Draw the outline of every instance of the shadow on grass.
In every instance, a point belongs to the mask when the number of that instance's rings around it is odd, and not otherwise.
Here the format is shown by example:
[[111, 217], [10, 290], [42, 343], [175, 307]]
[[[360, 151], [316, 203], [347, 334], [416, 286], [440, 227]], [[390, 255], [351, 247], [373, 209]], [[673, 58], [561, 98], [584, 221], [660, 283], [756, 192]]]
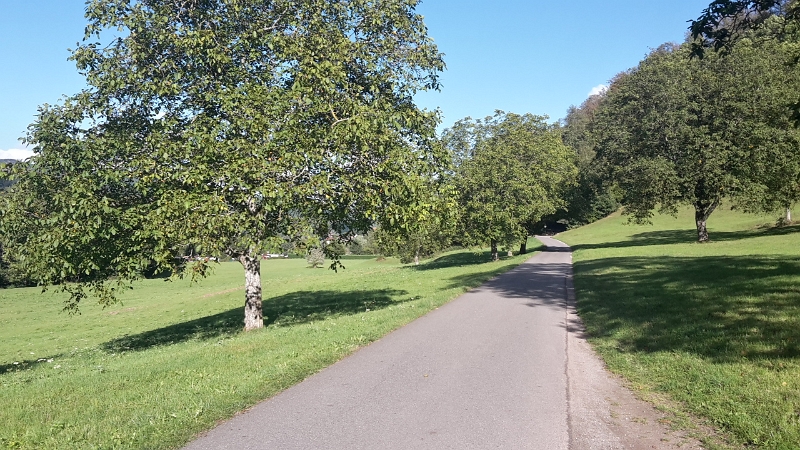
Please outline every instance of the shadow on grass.
[[[491, 252], [485, 251], [476, 252], [467, 250], [445, 255], [423, 262], [419, 265], [415, 266], [409, 266], [414, 270], [425, 271], [456, 267], [470, 266], [483, 264], [491, 262]], [[507, 255], [501, 254], [501, 261], [507, 259]]]
[[[408, 292], [400, 290], [384, 289], [364, 291], [306, 291], [294, 292], [264, 300], [263, 309], [265, 326], [277, 323], [283, 326], [300, 324], [325, 319], [332, 316], [357, 314], [367, 309], [376, 310], [413, 300], [412, 298], [402, 298]], [[156, 346], [169, 345], [192, 340], [210, 340], [240, 332], [243, 327], [243, 307], [137, 334], [115, 339], [104, 344], [103, 349], [110, 351], [129, 351], [142, 350]]]
[[[692, 243], [697, 241], [697, 234], [695, 230], [664, 230], [644, 232], [632, 235], [630, 239], [625, 241], [608, 242], [593, 244], [578, 244], [572, 247], [572, 250], [594, 249], [601, 248], [618, 248]], [[800, 225], [793, 226], [762, 228], [733, 232], [709, 231], [711, 242], [720, 242], [731, 241], [768, 236], [781, 236], [800, 232]]]
[[58, 354], [56, 355], [52, 355], [45, 358], [30, 359], [0, 364], [0, 375], [13, 372], [29, 370], [41, 365], [51, 364], [53, 360], [62, 357], [64, 354]]
[[589, 336], [615, 339], [621, 352], [685, 351], [719, 362], [728, 362], [741, 359], [800, 358], [800, 258], [749, 256], [734, 257], [662, 257], [658, 258], [638, 257], [609, 258], [575, 263], [579, 311], [586, 324]]

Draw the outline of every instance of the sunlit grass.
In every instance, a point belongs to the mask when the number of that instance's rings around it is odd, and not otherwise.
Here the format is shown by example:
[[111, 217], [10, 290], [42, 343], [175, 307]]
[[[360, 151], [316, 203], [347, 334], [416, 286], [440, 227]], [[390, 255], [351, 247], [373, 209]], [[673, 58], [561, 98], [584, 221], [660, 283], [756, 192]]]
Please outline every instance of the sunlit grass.
[[622, 374], [645, 391], [666, 393], [688, 412], [704, 418], [727, 433], [734, 444], [774, 449], [800, 449], [800, 226], [773, 228], [774, 218], [757, 217], [723, 210], [714, 213], [708, 223], [712, 243], [697, 245], [690, 211], [682, 211], [678, 218], [658, 216], [652, 226], [629, 225], [618, 215], [559, 236], [575, 248], [575, 279], [579, 310], [595, 345], [612, 370]]
[[246, 334], [242, 330], [243, 276], [239, 263], [221, 263], [212, 277], [193, 286], [186, 282], [145, 281], [123, 296], [124, 304], [104, 310], [89, 304], [82, 306], [82, 315], [73, 318], [60, 312], [62, 297], [34, 289], [0, 290], [0, 446], [31, 449], [138, 448], [157, 449], [179, 447], [202, 430], [292, 385], [361, 347], [439, 306], [473, 286], [511, 268], [532, 255], [511, 257], [498, 263], [487, 262], [488, 254], [463, 251], [446, 254], [418, 267], [400, 265], [396, 260], [348, 259], [338, 274], [325, 269], [310, 269], [299, 259], [264, 261], [262, 268], [267, 328]]

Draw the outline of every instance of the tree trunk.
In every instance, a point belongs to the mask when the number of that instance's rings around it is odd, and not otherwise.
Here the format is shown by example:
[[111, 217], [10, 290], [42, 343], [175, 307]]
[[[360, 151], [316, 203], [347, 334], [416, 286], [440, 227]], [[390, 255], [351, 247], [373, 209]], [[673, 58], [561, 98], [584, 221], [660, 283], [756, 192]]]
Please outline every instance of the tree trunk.
[[513, 257], [513, 251], [509, 249], [507, 252], [507, 256], [509, 257]]
[[420, 257], [420, 249], [417, 249], [416, 254], [415, 252], [414, 263], [415, 265], [419, 265]]
[[497, 245], [497, 240], [493, 239], [491, 241], [491, 255], [492, 261], [498, 261], [499, 259]]
[[244, 315], [245, 331], [263, 328], [262, 293], [260, 273], [260, 260], [256, 254], [256, 257], [246, 256], [241, 256], [239, 259], [245, 270], [245, 302]]
[[698, 242], [704, 243], [709, 241], [709, 236], [706, 224], [708, 218], [719, 204], [719, 199], [715, 199], [710, 203], [699, 202], [695, 203], [695, 219], [698, 236]]
[[698, 242], [703, 243], [709, 241], [709, 236], [707, 230], [706, 224], [706, 220], [701, 218], [696, 218], [696, 224], [698, 236]]
[[791, 224], [792, 220], [791, 211], [789, 207], [786, 208], [785, 223], [787, 224]]
[[527, 252], [527, 237], [525, 237], [520, 246], [519, 254], [526, 254]]
[[700, 179], [695, 186], [695, 200], [693, 205], [695, 210], [695, 219], [699, 243], [704, 243], [709, 241], [709, 237], [706, 225], [707, 219], [720, 204], [721, 200], [716, 189], [710, 189], [707, 184], [705, 179]]

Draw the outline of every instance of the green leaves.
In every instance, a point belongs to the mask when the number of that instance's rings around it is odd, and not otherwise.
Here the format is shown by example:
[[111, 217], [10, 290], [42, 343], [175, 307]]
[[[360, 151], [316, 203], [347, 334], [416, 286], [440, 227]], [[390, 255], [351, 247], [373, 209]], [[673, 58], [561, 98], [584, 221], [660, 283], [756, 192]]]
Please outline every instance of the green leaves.
[[800, 174], [800, 149], [797, 129], [792, 125], [788, 107], [800, 85], [800, 72], [796, 65], [788, 64], [790, 53], [785, 45], [765, 31], [765, 36], [746, 35], [724, 55], [709, 53], [702, 59], [691, 59], [689, 45], [665, 45], [654, 51], [627, 75], [614, 83], [595, 114], [593, 126], [598, 137], [597, 154], [607, 173], [624, 191], [626, 211], [637, 221], [647, 221], [657, 206], [664, 212], [673, 212], [681, 202], [694, 205], [701, 240], [706, 237], [700, 227], [725, 197], [748, 210], [762, 210], [790, 204], [799, 196], [795, 181]]
[[[16, 172], [20, 181], [1, 203], [0, 236], [10, 252], [26, 262], [27, 271], [44, 285], [62, 285], [73, 294], [73, 306], [85, 296], [84, 288], [112, 302], [115, 291], [104, 289], [110, 276], [123, 282], [143, 276], [145, 259], [155, 270], [182, 274], [186, 268], [178, 257], [186, 248], [202, 248], [207, 254], [252, 255], [274, 239], [288, 239], [313, 227], [317, 233], [367, 231], [377, 220], [402, 228], [418, 218], [424, 184], [445, 160], [442, 149], [433, 145], [438, 115], [417, 109], [411, 96], [419, 90], [438, 87], [438, 73], [445, 64], [415, 9], [417, 2], [407, 0], [330, 2], [321, 0], [277, 1], [142, 2], [130, 0], [94, 0], [87, 3], [87, 36], [72, 57], [90, 87], [55, 107], [43, 107], [27, 138], [38, 155]], [[119, 28], [121, 37], [107, 45], [99, 39], [101, 31]]]
[[458, 160], [458, 166], [454, 179], [463, 219], [463, 235], [467, 243], [484, 244], [494, 241], [511, 246], [527, 236], [526, 223], [539, 221], [543, 216], [553, 213], [564, 204], [561, 194], [564, 187], [572, 184], [577, 174], [573, 152], [563, 144], [557, 127], [547, 124], [544, 117], [527, 114], [522, 116], [498, 111], [495, 116], [477, 121], [466, 119], [457, 124], [458, 129], [445, 131], [445, 145], [453, 148]]

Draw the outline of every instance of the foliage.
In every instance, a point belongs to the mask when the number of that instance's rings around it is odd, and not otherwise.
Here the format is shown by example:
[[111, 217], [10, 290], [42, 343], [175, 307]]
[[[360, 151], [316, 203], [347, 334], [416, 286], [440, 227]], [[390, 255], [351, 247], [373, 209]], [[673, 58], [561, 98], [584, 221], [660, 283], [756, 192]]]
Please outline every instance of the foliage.
[[310, 249], [308, 254], [306, 260], [311, 268], [318, 268], [323, 266], [325, 261], [325, 253], [323, 249], [319, 247], [315, 247]]
[[[615, 192], [614, 186], [605, 179], [600, 164], [596, 158], [597, 140], [594, 129], [595, 115], [605, 97], [605, 92], [590, 97], [578, 107], [571, 106], [562, 122], [562, 132], [564, 144], [576, 151], [578, 175], [576, 184], [567, 189], [564, 195], [566, 206], [554, 215], [545, 218], [545, 222], [556, 222], [571, 227], [587, 224], [605, 217], [618, 209], [620, 205], [617, 192]], [[627, 75], [623, 73], [614, 78], [612, 85]], [[540, 224], [533, 224], [539, 233]]]
[[657, 206], [663, 212], [674, 212], [680, 203], [693, 204], [699, 241], [707, 241], [706, 220], [727, 195], [744, 205], [751, 204], [761, 186], [771, 183], [768, 179], [778, 173], [779, 155], [794, 161], [799, 159], [796, 132], [789, 125], [790, 112], [785, 95], [797, 86], [796, 74], [786, 73], [787, 66], [774, 58], [775, 54], [763, 51], [747, 51], [744, 45], [729, 58], [711, 54], [701, 60], [689, 58], [690, 48], [665, 45], [654, 51], [620, 82], [613, 85], [597, 114], [598, 154], [607, 171], [623, 190], [626, 212], [639, 221], [648, 221]]
[[[6, 251], [19, 259], [25, 270], [46, 286], [58, 284], [71, 295], [65, 306], [72, 311], [87, 294], [96, 294], [104, 306], [114, 302], [117, 287], [139, 278], [144, 267], [154, 261], [159, 271], [181, 275], [187, 270], [175, 256], [189, 244], [208, 254], [227, 254], [239, 259], [252, 275], [259, 269], [258, 253], [313, 226], [318, 236], [333, 230], [367, 231], [377, 220], [398, 228], [416, 219], [418, 185], [442, 161], [432, 144], [438, 115], [417, 109], [412, 96], [420, 90], [436, 89], [443, 62], [411, 0], [329, 2], [320, 0], [276, 1], [211, 0], [202, 2], [111, 0], [91, 0], [86, 6], [87, 35], [71, 56], [90, 87], [56, 106], [43, 106], [26, 139], [36, 153], [29, 163], [14, 165], [15, 185], [0, 205], [0, 231]], [[248, 327], [261, 326], [259, 290], [254, 283], [245, 298]], [[120, 37], [101, 43], [105, 31], [117, 29]], [[194, 275], [206, 275], [208, 267], [193, 264]]]
[[771, 16], [778, 15], [795, 21], [800, 15], [799, 5], [796, 1], [784, 0], [714, 0], [702, 13], [697, 19], [692, 21], [689, 28], [692, 39], [692, 56], [704, 57], [707, 49], [726, 52], [730, 50], [747, 32], [760, 26]]
[[348, 250], [350, 254], [357, 255], [376, 255], [380, 252], [375, 241], [375, 232], [371, 230], [366, 233], [357, 235], [352, 238], [348, 245]]
[[331, 255], [335, 258], [339, 258], [347, 253], [347, 249], [345, 244], [337, 240], [338, 241], [333, 241], [325, 245], [324, 249], [326, 254]]
[[428, 194], [427, 209], [419, 221], [399, 232], [388, 229], [378, 228], [375, 233], [376, 244], [381, 254], [385, 256], [398, 256], [403, 263], [413, 262], [418, 265], [421, 258], [426, 258], [451, 247], [459, 224], [456, 193], [450, 177], [446, 177], [442, 179], [431, 181], [428, 186]]
[[467, 142], [466, 156], [457, 168], [454, 183], [462, 216], [461, 237], [466, 245], [492, 245], [494, 259], [498, 243], [508, 248], [527, 239], [526, 224], [540, 220], [544, 216], [553, 213], [564, 204], [563, 191], [574, 182], [576, 171], [573, 152], [563, 144], [558, 127], [545, 122], [545, 117], [528, 114], [520, 115], [498, 111], [494, 116], [475, 121], [466, 118], [459, 126], [464, 127], [466, 139], [453, 143], [451, 134], [445, 133], [445, 147], [452, 148]]
[[800, 67], [795, 63], [800, 52], [800, 34], [794, 25], [787, 27], [783, 19], [775, 18], [766, 22], [760, 29], [738, 42], [725, 58], [727, 64], [737, 68], [737, 79], [754, 79], [760, 81], [751, 85], [752, 91], [743, 89], [736, 100], [737, 115], [744, 118], [744, 132], [740, 132], [736, 138], [753, 149], [749, 154], [748, 183], [737, 191], [737, 204], [746, 211], [764, 213], [784, 212], [800, 199], [800, 130], [797, 126], [797, 93], [800, 88]]

